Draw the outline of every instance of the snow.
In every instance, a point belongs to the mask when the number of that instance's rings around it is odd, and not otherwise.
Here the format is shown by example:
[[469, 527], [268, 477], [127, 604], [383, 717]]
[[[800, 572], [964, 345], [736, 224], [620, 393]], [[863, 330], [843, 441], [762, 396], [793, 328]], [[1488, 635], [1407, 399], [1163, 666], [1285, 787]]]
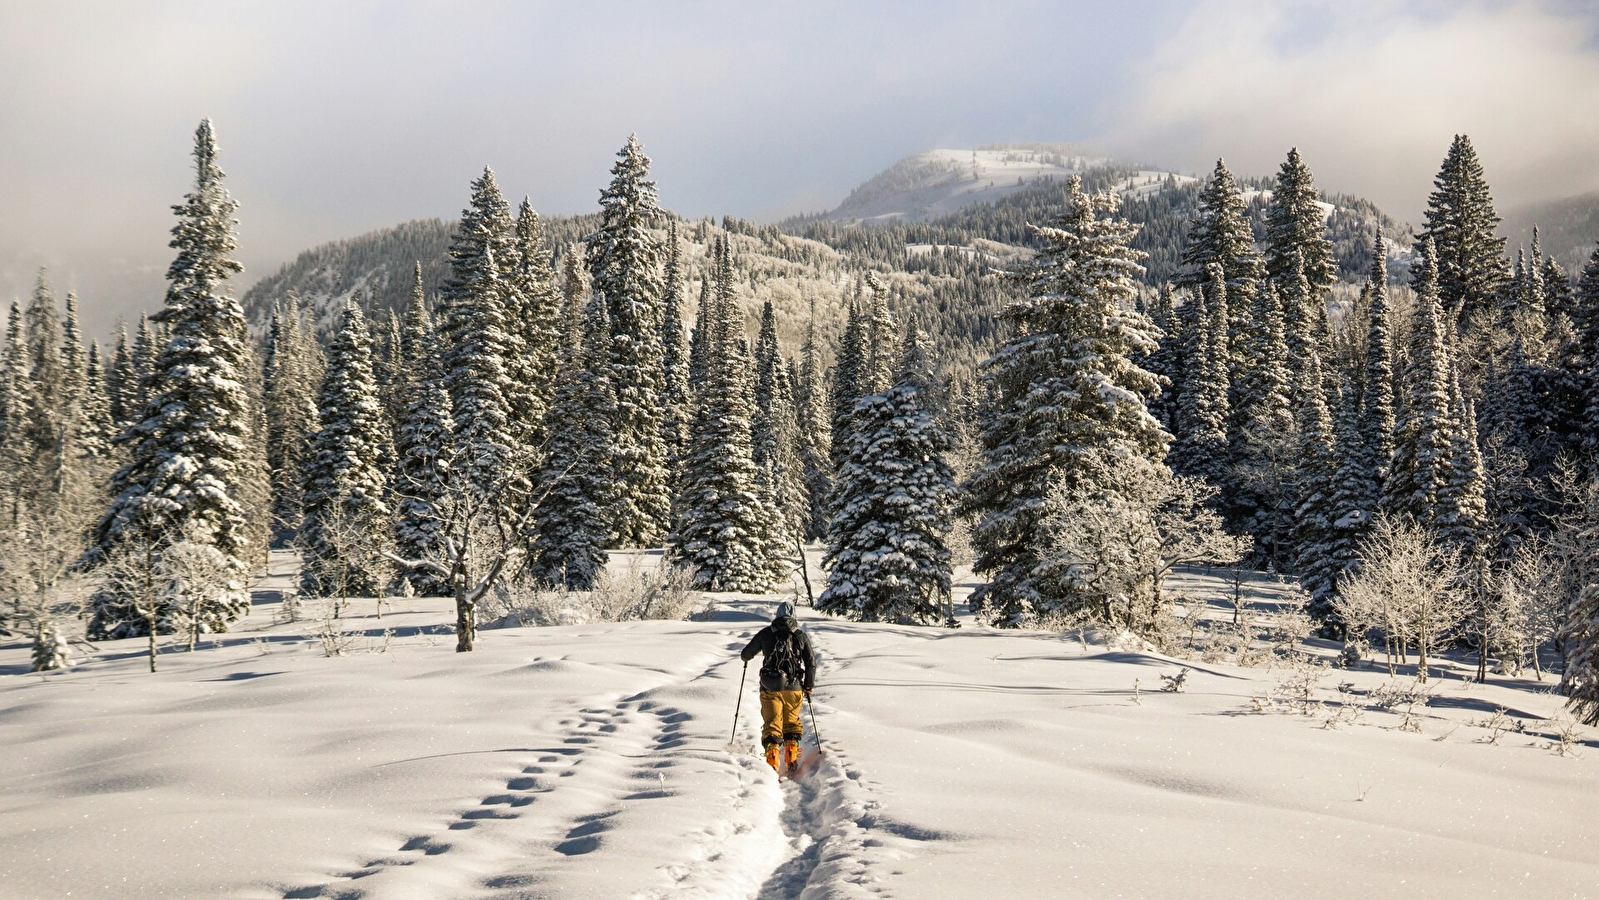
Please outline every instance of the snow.
[[[446, 600], [394, 600], [380, 621], [362, 599], [341, 627], [359, 633], [346, 656], [324, 657], [314, 621], [274, 625], [271, 592], [257, 592], [258, 607], [239, 629], [191, 653], [169, 649], [149, 675], [138, 640], [104, 642], [70, 671], [26, 675], [27, 644], [0, 646], [0, 785], [0, 897], [670, 898], [1301, 897], [1401, 891], [1408, 897], [1599, 897], [1599, 822], [1590, 812], [1599, 753], [1561, 758], [1543, 748], [1562, 700], [1528, 679], [1470, 686], [1447, 661], [1417, 734], [1400, 730], [1398, 714], [1370, 709], [1359, 722], [1326, 730], [1323, 716], [1254, 708], [1288, 673], [1172, 659], [1077, 634], [903, 627], [849, 623], [800, 610], [822, 658], [814, 709], [825, 751], [808, 780], [780, 783], [755, 755], [759, 718], [749, 684], [731, 754], [728, 741], [741, 671], [736, 653], [783, 598], [717, 595], [701, 620], [485, 630], [473, 654], [452, 653]], [[1320, 700], [1384, 686], [1387, 672], [1374, 667], [1328, 674]], [[1225, 577], [1188, 572], [1175, 588], [1224, 614]], [[1479, 723], [1500, 706], [1528, 726], [1491, 744]], [[1183, 693], [1159, 692], [1160, 676], [1190, 668]], [[1257, 600], [1280, 599], [1280, 590], [1256, 577], [1247, 588]], [[292, 582], [282, 560], [267, 588]]]
[[1032, 182], [1054, 178], [1062, 180], [1093, 166], [1108, 164], [1108, 159], [1016, 148], [983, 150], [937, 149], [907, 157], [854, 190], [827, 218], [839, 222], [862, 222], [904, 219], [919, 221], [949, 214], [971, 205], [996, 201]]

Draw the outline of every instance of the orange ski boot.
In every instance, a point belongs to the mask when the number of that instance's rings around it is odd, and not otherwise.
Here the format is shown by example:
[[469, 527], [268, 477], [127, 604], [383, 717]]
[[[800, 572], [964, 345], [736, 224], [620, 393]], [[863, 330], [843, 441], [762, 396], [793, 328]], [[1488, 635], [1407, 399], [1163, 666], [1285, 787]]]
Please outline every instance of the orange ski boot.
[[765, 753], [765, 760], [774, 770], [780, 772], [779, 763], [779, 745], [775, 743], [766, 744]]
[[796, 774], [799, 765], [800, 755], [800, 747], [798, 741], [788, 741], [783, 744], [783, 756], [785, 768], [792, 775]]

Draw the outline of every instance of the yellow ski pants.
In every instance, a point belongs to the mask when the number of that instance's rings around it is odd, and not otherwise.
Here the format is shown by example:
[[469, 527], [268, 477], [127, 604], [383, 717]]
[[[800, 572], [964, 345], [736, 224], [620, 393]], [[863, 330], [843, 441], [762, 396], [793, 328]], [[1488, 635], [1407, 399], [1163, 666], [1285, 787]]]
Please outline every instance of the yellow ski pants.
[[803, 731], [801, 713], [803, 690], [783, 691], [769, 691], [761, 690], [760, 703], [763, 722], [762, 735], [762, 745], [769, 745], [787, 741], [799, 741]]

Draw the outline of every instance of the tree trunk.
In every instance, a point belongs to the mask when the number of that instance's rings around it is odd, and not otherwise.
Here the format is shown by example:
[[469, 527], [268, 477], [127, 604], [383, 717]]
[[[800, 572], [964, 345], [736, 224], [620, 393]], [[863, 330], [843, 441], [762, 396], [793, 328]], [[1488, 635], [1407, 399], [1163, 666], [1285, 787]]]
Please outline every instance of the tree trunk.
[[473, 650], [476, 631], [475, 603], [468, 599], [468, 590], [464, 573], [457, 573], [455, 580], [455, 598], [457, 614], [457, 643], [456, 652], [469, 652]]

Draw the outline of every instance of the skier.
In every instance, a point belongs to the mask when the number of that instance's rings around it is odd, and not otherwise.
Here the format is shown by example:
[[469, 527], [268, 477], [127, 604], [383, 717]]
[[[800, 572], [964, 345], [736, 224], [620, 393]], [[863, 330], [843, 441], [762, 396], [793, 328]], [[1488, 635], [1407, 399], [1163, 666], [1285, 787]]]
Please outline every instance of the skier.
[[761, 629], [741, 652], [741, 657], [746, 664], [759, 653], [765, 655], [759, 675], [761, 712], [763, 721], [762, 738], [767, 763], [779, 772], [779, 743], [784, 767], [792, 772], [799, 762], [799, 742], [803, 733], [801, 713], [802, 700], [808, 698], [814, 686], [816, 661], [807, 633], [800, 629], [791, 602], [781, 602], [771, 624]]

